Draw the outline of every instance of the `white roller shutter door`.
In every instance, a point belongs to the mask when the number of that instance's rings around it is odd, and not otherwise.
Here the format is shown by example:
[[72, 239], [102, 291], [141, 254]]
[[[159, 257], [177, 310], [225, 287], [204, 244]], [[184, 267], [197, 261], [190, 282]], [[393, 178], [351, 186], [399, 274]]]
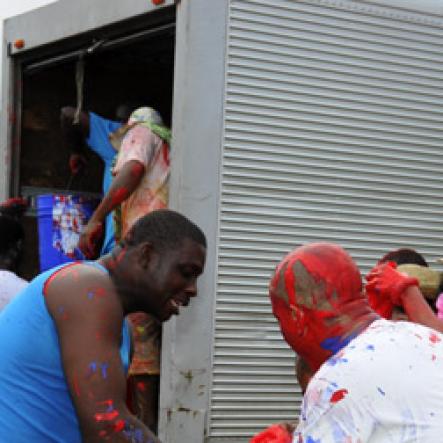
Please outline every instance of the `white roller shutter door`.
[[337, 242], [346, 248], [365, 272], [386, 251], [403, 246], [417, 248], [430, 261], [443, 254], [443, 149], [443, 19], [437, 17], [350, 1], [230, 0], [224, 139], [213, 366], [213, 379], [208, 427], [208, 441], [246, 442], [253, 433], [271, 423], [295, 418], [302, 400], [294, 378], [294, 355], [283, 342], [267, 298], [268, 279], [275, 265], [288, 250], [305, 242], [324, 240]]

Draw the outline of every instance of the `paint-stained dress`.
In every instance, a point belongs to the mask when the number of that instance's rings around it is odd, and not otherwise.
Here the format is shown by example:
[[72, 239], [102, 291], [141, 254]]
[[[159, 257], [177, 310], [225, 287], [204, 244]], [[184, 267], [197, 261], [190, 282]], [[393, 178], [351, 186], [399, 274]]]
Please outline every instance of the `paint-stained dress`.
[[[169, 162], [169, 147], [162, 139], [145, 126], [135, 125], [126, 135], [122, 142], [113, 173], [117, 174], [127, 162], [134, 160], [142, 163], [145, 169], [144, 175], [138, 187], [121, 206], [121, 218], [122, 228], [121, 237], [123, 238], [132, 226], [138, 219], [154, 210], [167, 208], [168, 202]], [[160, 327], [152, 317], [142, 313], [136, 313], [129, 316], [133, 329], [134, 343], [134, 355], [130, 369], [130, 375], [138, 375], [143, 374], [158, 375], [160, 370], [160, 354], [159, 350], [160, 332]]]
[[432, 443], [443, 441], [443, 335], [423, 326], [407, 322], [394, 322], [378, 320], [339, 352], [324, 363], [309, 384], [303, 401], [300, 423], [294, 434], [294, 443], [404, 443], [409, 442]]

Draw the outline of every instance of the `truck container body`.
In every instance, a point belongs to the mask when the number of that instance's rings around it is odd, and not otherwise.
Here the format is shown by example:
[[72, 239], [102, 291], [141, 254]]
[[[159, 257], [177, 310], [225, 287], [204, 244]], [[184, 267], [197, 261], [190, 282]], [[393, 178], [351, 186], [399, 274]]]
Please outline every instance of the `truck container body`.
[[[416, 248], [432, 264], [443, 255], [443, 150], [443, 8], [438, 1], [262, 0], [166, 0], [158, 6], [146, 0], [63, 0], [4, 21], [0, 183], [0, 197], [24, 195], [33, 199], [41, 193], [100, 193], [102, 168], [98, 159], [92, 158], [86, 176], [70, 178], [67, 153], [61, 148], [59, 113], [62, 105], [75, 105], [81, 97], [83, 108], [110, 117], [118, 103], [141, 98], [158, 108], [172, 128], [170, 206], [188, 216], [205, 231], [208, 241], [206, 270], [199, 280], [199, 295], [186, 310], [163, 326], [159, 435], [165, 443], [246, 443], [253, 434], [271, 423], [296, 420], [303, 396], [295, 380], [295, 355], [284, 342], [270, 308], [267, 292], [268, 280], [277, 262], [294, 247], [310, 241], [330, 241], [344, 246], [365, 273], [385, 252], [402, 247]], [[29, 278], [38, 271], [36, 216], [31, 207], [25, 219], [28, 253], [21, 273]]]

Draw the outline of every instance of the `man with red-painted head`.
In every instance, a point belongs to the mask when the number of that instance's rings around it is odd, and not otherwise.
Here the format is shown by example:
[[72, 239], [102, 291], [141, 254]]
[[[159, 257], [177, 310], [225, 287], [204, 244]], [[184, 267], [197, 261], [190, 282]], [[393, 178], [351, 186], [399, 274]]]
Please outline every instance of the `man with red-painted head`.
[[[327, 243], [312, 243], [296, 249], [285, 257], [277, 267], [270, 284], [270, 296], [274, 314], [277, 318], [285, 340], [315, 373], [309, 383], [304, 397], [299, 424], [293, 438], [294, 443], [335, 442], [371, 443], [388, 442], [397, 443], [413, 441], [428, 443], [439, 441], [443, 430], [443, 422], [439, 416], [443, 411], [443, 394], [436, 386], [443, 386], [443, 336], [426, 327], [406, 322], [393, 322], [380, 318], [369, 306], [364, 294], [360, 272], [351, 257], [341, 247]], [[422, 382], [426, 373], [426, 383]]]

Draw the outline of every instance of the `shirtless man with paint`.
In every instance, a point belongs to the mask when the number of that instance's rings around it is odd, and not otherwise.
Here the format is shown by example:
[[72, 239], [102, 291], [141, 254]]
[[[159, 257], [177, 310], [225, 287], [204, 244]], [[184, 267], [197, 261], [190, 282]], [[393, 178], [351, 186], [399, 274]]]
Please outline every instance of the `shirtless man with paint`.
[[[303, 358], [315, 373], [306, 389], [299, 422], [292, 439], [296, 443], [328, 443], [345, 442], [372, 443], [401, 443], [411, 441], [430, 443], [442, 440], [443, 423], [439, 416], [443, 411], [443, 393], [436, 386], [443, 386], [443, 335], [430, 328], [409, 322], [394, 322], [382, 319], [371, 309], [365, 296], [359, 270], [349, 255], [338, 246], [326, 243], [314, 243], [299, 248], [287, 255], [277, 267], [270, 284], [270, 296], [274, 314], [277, 318], [284, 338], [296, 353]], [[385, 280], [387, 291], [404, 290], [417, 284], [412, 280], [396, 285], [396, 279]], [[281, 441], [289, 442], [287, 434]], [[426, 373], [426, 383], [422, 382]]]
[[141, 218], [132, 228], [121, 244], [109, 254], [94, 262], [72, 263], [43, 273], [31, 282], [27, 289], [12, 301], [0, 315], [0, 441], [17, 443], [80, 442], [94, 443], [106, 441], [155, 443], [159, 441], [145, 425], [129, 412], [126, 406], [126, 373], [129, 363], [129, 333], [124, 318], [127, 314], [138, 311], [150, 313], [162, 322], [175, 315], [197, 295], [196, 281], [205, 266], [206, 240], [200, 229], [185, 217], [173, 211], [159, 210]]

